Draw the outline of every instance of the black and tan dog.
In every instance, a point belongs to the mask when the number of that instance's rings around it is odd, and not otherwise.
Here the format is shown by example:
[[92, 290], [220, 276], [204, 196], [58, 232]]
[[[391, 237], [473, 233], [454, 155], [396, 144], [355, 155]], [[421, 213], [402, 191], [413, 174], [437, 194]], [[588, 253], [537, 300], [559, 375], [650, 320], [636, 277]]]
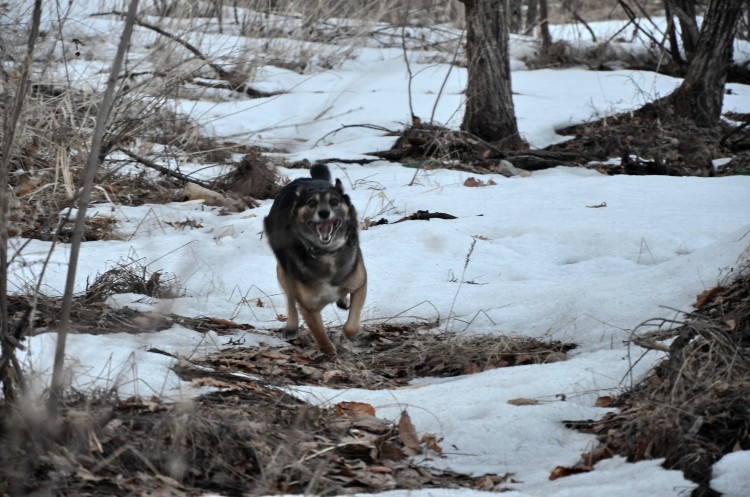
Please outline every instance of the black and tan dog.
[[325, 306], [333, 302], [343, 309], [351, 307], [342, 331], [349, 338], [359, 330], [360, 314], [365, 301], [367, 277], [358, 239], [358, 224], [356, 212], [339, 179], [332, 185], [329, 168], [324, 165], [314, 165], [311, 169], [311, 178], [296, 179], [279, 192], [264, 222], [265, 232], [277, 260], [277, 276], [287, 298], [288, 314], [285, 337], [294, 339], [299, 333], [297, 306], [323, 354], [330, 356], [336, 355], [336, 348], [327, 336], [320, 312]]

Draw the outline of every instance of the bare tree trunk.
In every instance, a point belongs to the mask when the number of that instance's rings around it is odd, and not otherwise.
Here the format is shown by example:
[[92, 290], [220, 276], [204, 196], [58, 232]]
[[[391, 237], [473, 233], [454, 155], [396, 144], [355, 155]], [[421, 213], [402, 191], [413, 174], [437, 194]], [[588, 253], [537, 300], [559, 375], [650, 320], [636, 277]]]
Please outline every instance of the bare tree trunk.
[[670, 54], [674, 62], [680, 65], [684, 65], [685, 61], [680, 53], [674, 19], [672, 15], [669, 1], [668, 0], [664, 2], [665, 11], [665, 15], [667, 22], [667, 34], [670, 46]]
[[700, 34], [696, 18], [695, 0], [665, 0], [665, 6], [671, 14], [676, 16], [679, 22], [681, 34], [681, 38], [686, 59], [688, 63], [692, 61], [693, 57], [698, 46], [698, 41]]
[[503, 148], [515, 150], [525, 148], [526, 144], [518, 133], [511, 88], [509, 57], [509, 37], [507, 19], [507, 0], [460, 0], [465, 4], [467, 37], [468, 77], [466, 96], [466, 109], [461, 129], [471, 133], [489, 142], [500, 142]]
[[677, 115], [690, 118], [698, 125], [708, 127], [713, 126], [719, 122], [722, 108], [725, 82], [732, 59], [733, 43], [739, 19], [742, 14], [742, 5], [745, 0], [711, 0], [704, 19], [696, 51], [683, 83], [671, 94], [665, 97], [665, 101], [671, 106]]
[[528, 0], [526, 18], [526, 24], [525, 35], [529, 36], [533, 35], [533, 31], [537, 24], [537, 12], [538, 0]]
[[523, 0], [509, 0], [509, 15], [510, 13], [509, 23], [510, 31], [513, 33], [520, 33], [523, 28], [523, 21], [522, 10]]
[[540, 28], [542, 43], [542, 52], [546, 54], [551, 46], [551, 35], [549, 30], [548, 9], [548, 0], [539, 0], [539, 8]]

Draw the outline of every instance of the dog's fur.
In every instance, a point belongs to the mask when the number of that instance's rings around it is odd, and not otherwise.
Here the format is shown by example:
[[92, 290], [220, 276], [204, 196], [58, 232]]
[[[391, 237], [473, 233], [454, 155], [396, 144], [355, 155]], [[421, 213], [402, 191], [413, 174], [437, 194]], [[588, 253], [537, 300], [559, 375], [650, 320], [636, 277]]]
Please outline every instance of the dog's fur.
[[323, 307], [333, 302], [343, 309], [349, 308], [349, 314], [342, 331], [349, 338], [357, 333], [367, 288], [367, 277], [362, 254], [359, 246], [357, 214], [339, 179], [332, 185], [329, 168], [324, 165], [314, 165], [311, 169], [311, 178], [296, 179], [282, 189], [276, 197], [268, 215], [264, 220], [264, 230], [277, 260], [277, 273], [280, 284], [286, 294], [288, 319], [286, 327], [286, 338], [295, 338], [300, 331], [296, 305], [324, 355], [334, 356], [337, 349], [328, 337], [320, 314]]

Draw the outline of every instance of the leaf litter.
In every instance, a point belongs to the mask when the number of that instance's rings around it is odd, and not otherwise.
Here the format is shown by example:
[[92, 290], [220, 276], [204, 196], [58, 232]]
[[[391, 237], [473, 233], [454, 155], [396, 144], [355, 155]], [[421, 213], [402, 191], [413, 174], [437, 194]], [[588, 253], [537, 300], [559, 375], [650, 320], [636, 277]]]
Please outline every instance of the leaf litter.
[[[342, 354], [328, 361], [304, 338], [279, 348], [267, 345], [250, 348], [233, 345], [211, 355], [191, 360], [179, 358], [172, 369], [183, 379], [211, 391], [189, 402], [170, 403], [156, 397], [120, 399], [110, 390], [94, 395], [70, 391], [58, 424], [51, 423], [38, 406], [5, 407], [0, 435], [7, 449], [0, 456], [0, 492], [7, 495], [52, 494], [124, 496], [151, 493], [176, 496], [195, 495], [196, 491], [210, 491], [228, 495], [290, 493], [328, 495], [424, 488], [468, 488], [500, 492], [516, 481], [513, 474], [469, 475], [427, 467], [421, 462], [444, 457], [439, 434], [417, 432], [407, 410], [396, 421], [379, 418], [374, 407], [363, 402], [344, 402], [331, 406], [316, 406], [292, 396], [282, 387], [293, 385], [324, 385], [332, 388], [409, 388], [417, 378], [471, 374], [494, 368], [563, 360], [574, 344], [495, 335], [463, 335], [435, 330], [436, 323], [368, 325], [353, 342], [341, 345]], [[79, 298], [79, 319], [99, 314], [98, 326], [78, 324], [79, 332], [100, 333], [123, 331], [122, 322], [140, 317], [128, 316], [112, 322], [101, 319], [109, 313], [105, 297], [120, 291], [143, 291], [149, 281], [156, 285], [151, 292], [166, 292], [161, 279], [133, 264], [124, 264], [98, 277]], [[240, 323], [211, 318], [193, 319], [165, 315], [163, 326], [175, 321], [198, 330], [221, 333], [246, 328]], [[48, 325], [56, 321], [56, 300], [46, 297], [37, 302]]]

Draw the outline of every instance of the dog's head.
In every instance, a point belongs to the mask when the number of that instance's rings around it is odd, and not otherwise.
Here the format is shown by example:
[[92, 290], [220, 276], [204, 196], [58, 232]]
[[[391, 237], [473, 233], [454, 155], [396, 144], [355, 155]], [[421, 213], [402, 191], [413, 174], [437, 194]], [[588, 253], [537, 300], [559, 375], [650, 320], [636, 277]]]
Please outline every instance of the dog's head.
[[344, 194], [341, 182], [337, 178], [335, 186], [323, 181], [314, 180], [300, 186], [296, 191], [295, 214], [295, 227], [300, 237], [307, 241], [311, 246], [324, 251], [336, 251], [346, 244], [352, 225], [356, 226], [356, 214], [348, 196]]

